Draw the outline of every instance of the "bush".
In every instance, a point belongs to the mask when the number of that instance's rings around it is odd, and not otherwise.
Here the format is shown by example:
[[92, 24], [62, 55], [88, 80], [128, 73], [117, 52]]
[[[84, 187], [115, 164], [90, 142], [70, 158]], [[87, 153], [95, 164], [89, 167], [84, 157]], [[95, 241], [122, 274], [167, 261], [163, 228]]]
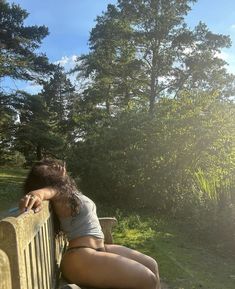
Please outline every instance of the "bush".
[[227, 206], [234, 206], [235, 202], [234, 187], [234, 169], [235, 165], [233, 116], [235, 107], [233, 103], [219, 101], [216, 94], [194, 93], [184, 93], [177, 99], [162, 99], [158, 104], [155, 115], [151, 116], [146, 112], [135, 110], [125, 111], [116, 115], [103, 125], [94, 128], [93, 132], [72, 146], [68, 160], [69, 166], [72, 170], [74, 175], [79, 177], [81, 189], [97, 200], [101, 200], [108, 205], [115, 205], [120, 208], [148, 210], [153, 210], [169, 215], [193, 220], [197, 228], [201, 228], [204, 232], [213, 230], [214, 234], [226, 219], [228, 225], [232, 218]]
[[12, 166], [19, 167], [23, 167], [26, 162], [25, 158], [23, 154], [17, 151], [14, 151], [10, 152], [1, 157], [0, 164], [1, 165]]

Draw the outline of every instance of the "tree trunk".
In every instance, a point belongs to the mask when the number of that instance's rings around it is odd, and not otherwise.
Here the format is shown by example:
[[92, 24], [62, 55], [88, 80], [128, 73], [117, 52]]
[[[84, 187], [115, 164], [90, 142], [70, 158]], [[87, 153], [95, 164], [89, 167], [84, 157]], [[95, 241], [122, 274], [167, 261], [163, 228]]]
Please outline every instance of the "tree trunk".
[[156, 57], [156, 53], [153, 49], [152, 65], [151, 69], [150, 90], [149, 107], [149, 113], [152, 115], [154, 112], [154, 108], [156, 97], [156, 80], [157, 76], [156, 69], [157, 69], [156, 64], [157, 64]]
[[37, 160], [41, 160], [42, 158], [42, 150], [40, 145], [37, 145], [36, 152], [37, 156]]
[[109, 85], [107, 91], [106, 95], [107, 95], [105, 102], [106, 108], [106, 110], [109, 116], [111, 114], [110, 109], [110, 95], [111, 85]]
[[[129, 104], [130, 98], [130, 92], [128, 87], [126, 84], [124, 95], [124, 104], [125, 108], [127, 108]], [[127, 80], [126, 81], [127, 83]]]

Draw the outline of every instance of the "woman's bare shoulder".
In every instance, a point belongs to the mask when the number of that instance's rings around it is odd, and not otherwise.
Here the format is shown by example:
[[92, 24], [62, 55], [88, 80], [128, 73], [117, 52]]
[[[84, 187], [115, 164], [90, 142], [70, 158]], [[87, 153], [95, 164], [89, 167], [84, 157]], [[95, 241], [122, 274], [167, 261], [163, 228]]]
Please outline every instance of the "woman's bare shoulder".
[[72, 215], [70, 201], [69, 203], [69, 198], [65, 196], [58, 195], [57, 197], [52, 200], [53, 206], [54, 209], [57, 216], [60, 217], [68, 217]]

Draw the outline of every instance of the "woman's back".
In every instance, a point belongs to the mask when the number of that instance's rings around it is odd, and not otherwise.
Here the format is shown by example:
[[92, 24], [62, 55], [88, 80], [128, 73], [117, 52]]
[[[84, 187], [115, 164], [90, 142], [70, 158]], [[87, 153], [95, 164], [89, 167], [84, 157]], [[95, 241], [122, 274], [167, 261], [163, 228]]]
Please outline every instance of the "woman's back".
[[93, 236], [97, 238], [103, 239], [104, 237], [96, 212], [96, 206], [94, 202], [90, 199], [84, 195], [77, 193], [75, 193], [80, 202], [79, 207], [79, 211], [75, 215], [70, 213], [70, 215], [65, 217], [58, 214], [60, 222], [61, 228], [66, 234], [69, 241], [78, 237], [89, 236]]

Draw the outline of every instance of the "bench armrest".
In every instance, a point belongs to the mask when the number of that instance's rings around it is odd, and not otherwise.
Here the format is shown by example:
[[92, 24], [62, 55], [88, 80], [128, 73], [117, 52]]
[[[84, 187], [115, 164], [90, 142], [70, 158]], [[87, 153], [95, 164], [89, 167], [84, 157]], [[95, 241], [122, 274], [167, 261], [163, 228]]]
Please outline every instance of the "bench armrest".
[[112, 228], [117, 224], [117, 222], [116, 218], [108, 217], [102, 217], [104, 218], [99, 218], [100, 223], [105, 237], [105, 243], [108, 244], [112, 244], [113, 242], [112, 232]]

